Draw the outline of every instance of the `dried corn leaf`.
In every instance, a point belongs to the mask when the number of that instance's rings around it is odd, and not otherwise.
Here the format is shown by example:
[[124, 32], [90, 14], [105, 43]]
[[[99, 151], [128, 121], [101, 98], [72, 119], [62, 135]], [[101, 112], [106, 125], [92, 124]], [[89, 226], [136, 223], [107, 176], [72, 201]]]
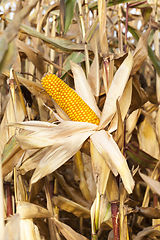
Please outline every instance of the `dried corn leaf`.
[[106, 190], [106, 194], [109, 202], [114, 202], [119, 200], [119, 191], [117, 182], [115, 177], [111, 171], [110, 173], [107, 184]]
[[32, 177], [31, 182], [32, 184], [40, 179], [45, 176], [53, 172], [71, 158], [77, 152], [78, 152], [81, 147], [83, 143], [92, 133], [93, 132], [85, 132], [87, 133], [83, 133], [64, 138], [60, 141], [56, 141], [55, 143], [48, 152], [41, 160]]
[[93, 36], [91, 40], [90, 39], [90, 44], [93, 50], [94, 54], [94, 60], [93, 58], [92, 64], [90, 68], [88, 76], [88, 80], [92, 89], [94, 96], [99, 97], [100, 89], [100, 81], [99, 64], [98, 47], [99, 32], [97, 29]]
[[21, 219], [39, 218], [49, 218], [53, 216], [51, 212], [48, 210], [38, 205], [23, 201], [18, 201], [17, 204], [17, 212], [20, 216]]
[[65, 211], [72, 213], [78, 217], [89, 218], [90, 218], [90, 210], [89, 210], [81, 205], [68, 199], [61, 196], [54, 196], [52, 200], [53, 200], [54, 205], [55, 205], [59, 208]]
[[137, 240], [146, 239], [148, 237], [157, 237], [155, 236], [160, 237], [160, 232], [154, 228], [156, 227], [154, 226], [152, 227], [145, 228], [137, 234], [138, 235], [134, 237], [133, 240]]
[[[20, 240], [20, 218], [19, 214], [14, 214], [16, 215], [13, 215], [11, 219], [8, 222], [5, 227], [4, 238], [4, 240]], [[2, 232], [1, 235], [1, 239], [3, 239], [2, 236]]]
[[2, 157], [2, 171], [3, 177], [7, 175], [10, 171], [11, 172], [16, 165], [19, 161], [24, 152], [25, 151], [21, 149], [19, 144], [14, 135], [6, 144], [4, 148], [3, 154]]
[[15, 133], [15, 129], [5, 126], [8, 124], [17, 121], [23, 121], [25, 116], [24, 115], [24, 114], [20, 100], [17, 94], [16, 92], [14, 106], [13, 104], [11, 96], [9, 100], [9, 101], [6, 107], [6, 108], [0, 128], [0, 140], [1, 138], [0, 147], [0, 154], [2, 154], [3, 150], [5, 145], [9, 140]]
[[141, 66], [143, 62], [146, 58], [148, 54], [148, 47], [147, 42], [148, 44], [148, 39], [150, 32], [151, 28], [149, 26], [149, 29], [141, 36], [139, 40], [136, 48], [134, 53], [133, 60], [134, 61], [133, 66], [131, 73], [131, 75], [134, 75], [138, 70]]
[[[82, 159], [83, 163], [84, 173], [86, 180], [87, 184], [90, 194], [92, 201], [93, 202], [95, 198], [96, 194], [96, 184], [94, 180], [93, 175], [91, 163], [91, 157], [84, 152], [84, 153], [82, 153]], [[84, 143], [87, 144], [87, 142]], [[81, 150], [82, 151], [82, 147]], [[89, 146], [89, 143], [88, 144]]]
[[136, 145], [134, 143], [130, 143], [126, 146], [125, 150], [126, 154], [136, 163], [139, 165], [141, 166], [139, 167], [145, 168], [154, 169], [157, 163], [158, 159], [154, 158], [150, 155], [143, 151]]
[[90, 208], [90, 203], [88, 203], [88, 201], [84, 199], [82, 195], [78, 192], [77, 193], [76, 189], [68, 185], [65, 180], [63, 176], [57, 173], [59, 172], [55, 171], [53, 174], [59, 183], [62, 187], [64, 189], [74, 202], [78, 203], [78, 204], [83, 206], [88, 209]]
[[[116, 108], [116, 100], [120, 98], [122, 95], [127, 82], [132, 68], [133, 62], [133, 58], [130, 52], [129, 52], [128, 56], [121, 65], [114, 76], [113, 80], [107, 95], [103, 109], [99, 127], [102, 128], [104, 128], [111, 120], [117, 109]], [[121, 78], [121, 82], [120, 80]]]
[[[0, 63], [0, 72], [1, 72], [6, 69], [10, 67], [11, 67], [11, 66], [15, 61], [17, 57], [18, 53], [18, 52], [15, 40], [12, 41], [8, 43], [8, 47], [5, 53], [4, 54], [3, 58]], [[2, 44], [1, 46], [1, 42], [0, 41], [1, 48], [3, 49], [5, 48]]]
[[98, 108], [90, 86], [86, 79], [85, 74], [82, 68], [77, 64], [73, 62], [71, 62], [71, 69], [73, 73], [74, 77], [75, 87], [76, 91], [78, 94], [88, 105], [97, 115], [99, 117], [100, 117], [100, 113]]
[[87, 240], [87, 238], [81, 235], [76, 232], [71, 228], [67, 225], [59, 221], [55, 218], [53, 218], [53, 221], [56, 226], [58, 229], [63, 235], [67, 240]]
[[108, 166], [106, 162], [102, 156], [92, 142], [91, 140], [90, 144], [91, 158], [91, 162], [92, 166], [93, 176], [97, 186], [98, 191], [100, 195], [105, 193], [107, 183], [110, 172], [110, 168]]
[[133, 111], [129, 116], [126, 121], [126, 143], [127, 143], [129, 142], [132, 135], [132, 133], [136, 125], [141, 112], [141, 111], [142, 110], [138, 109], [134, 111]]
[[26, 54], [28, 58], [34, 65], [39, 71], [42, 75], [47, 71], [45, 66], [44, 63], [43, 57], [42, 53], [38, 51], [37, 55], [36, 53], [35, 55], [34, 50], [33, 52], [29, 46], [28, 48], [28, 45], [21, 41], [18, 41], [18, 48], [20, 48], [20, 50]]
[[159, 208], [147, 207], [136, 207], [136, 210], [138, 210], [138, 214], [139, 214], [145, 217], [155, 219], [159, 219], [160, 217], [160, 210]]
[[160, 182], [155, 180], [148, 176], [147, 176], [139, 171], [139, 173], [142, 179], [144, 180], [154, 193], [158, 193], [156, 194], [160, 195]]
[[20, 219], [20, 239], [26, 240], [30, 239], [31, 240], [41, 240], [40, 234], [38, 228], [33, 222], [31, 219]]
[[109, 56], [108, 55], [108, 42], [107, 37], [106, 20], [106, 4], [105, 0], [99, 0], [98, 3], [99, 20], [99, 31], [100, 41], [101, 53], [103, 57]]
[[91, 198], [89, 190], [87, 184], [86, 179], [84, 173], [84, 169], [82, 160], [82, 156], [80, 151], [78, 151], [75, 155], [75, 162], [77, 170], [78, 176], [80, 180], [79, 186], [82, 193], [86, 200], [87, 199], [89, 201], [91, 201]]
[[[41, 33], [37, 31], [33, 28], [21, 23], [20, 28], [22, 30], [29, 35], [34, 36], [32, 37], [37, 37], [37, 38], [42, 40], [51, 48], [58, 52], [67, 53], [72, 53], [74, 51], [83, 51], [84, 49], [84, 48], [83, 44], [74, 43], [74, 42], [69, 40], [66, 38], [57, 37], [53, 38], [50, 38]], [[10, 22], [11, 20], [7, 18], [5, 18], [6, 20]], [[38, 0], [34, 0], [36, 1]]]
[[[16, 37], [16, 36], [19, 30], [20, 26], [21, 23], [24, 18], [29, 14], [33, 7], [37, 4], [38, 0], [33, 0], [32, 2], [16, 14], [11, 22], [7, 27], [2, 35], [0, 39], [0, 63], [2, 63], [4, 56], [5, 58], [6, 51], [8, 51], [8, 46], [10, 49], [11, 45], [15, 46], [14, 42], [11, 41]], [[12, 61], [14, 60], [12, 59], [11, 58], [9, 64], [11, 64], [11, 60]], [[5, 69], [7, 66], [7, 65], [5, 65]], [[7, 59], [7, 63], [8, 65], [8, 60]], [[1, 69], [2, 71], [2, 67], [1, 65]], [[8, 45], [11, 44], [10, 46]], [[4, 69], [4, 64], [3, 67]], [[14, 51], [13, 52], [14, 54]]]
[[130, 193], [131, 193], [134, 186], [134, 181], [131, 174], [127, 164], [126, 160], [120, 151], [117, 145], [113, 139], [111, 135], [103, 130], [102, 130], [94, 133], [91, 137], [91, 139], [93, 143], [107, 163], [109, 167], [116, 177], [119, 171], [119, 173], [122, 179], [124, 185], [129, 194]]
[[[132, 89], [132, 79], [131, 77], [126, 85], [124, 92], [122, 95], [123, 96], [119, 99], [117, 99], [119, 103], [120, 107], [121, 117], [122, 115], [122, 121], [124, 121], [124, 119], [127, 113], [131, 103]], [[117, 111], [113, 119], [112, 120], [108, 130], [110, 133], [116, 130], [118, 121], [118, 113]]]
[[153, 126], [147, 118], [145, 117], [144, 121], [140, 124], [138, 134], [138, 138], [140, 146], [140, 150], [141, 149], [153, 157], [158, 159], [159, 153], [159, 147], [155, 131]]

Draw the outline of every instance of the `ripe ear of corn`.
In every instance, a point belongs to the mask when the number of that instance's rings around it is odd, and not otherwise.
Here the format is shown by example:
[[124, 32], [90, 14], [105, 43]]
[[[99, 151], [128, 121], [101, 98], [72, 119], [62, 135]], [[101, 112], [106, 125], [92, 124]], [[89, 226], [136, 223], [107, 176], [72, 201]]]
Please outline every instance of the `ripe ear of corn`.
[[92, 123], [98, 125], [100, 120], [93, 110], [86, 104], [78, 94], [65, 83], [59, 78], [56, 75], [48, 73], [42, 78], [41, 83], [43, 87], [46, 91], [56, 102], [65, 113], [69, 116], [72, 121], [87, 122]]

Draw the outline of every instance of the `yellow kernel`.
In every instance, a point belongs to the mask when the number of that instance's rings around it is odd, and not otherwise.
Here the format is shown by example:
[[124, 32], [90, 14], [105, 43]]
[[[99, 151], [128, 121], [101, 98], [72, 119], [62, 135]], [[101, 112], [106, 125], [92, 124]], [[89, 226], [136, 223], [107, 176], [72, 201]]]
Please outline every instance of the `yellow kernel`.
[[56, 102], [60, 107], [70, 118], [73, 121], [87, 122], [92, 123], [98, 125], [100, 120], [93, 110], [86, 104], [78, 94], [65, 83], [59, 78], [56, 75], [52, 74], [47, 74], [42, 78], [41, 82], [43, 87], [46, 91]]

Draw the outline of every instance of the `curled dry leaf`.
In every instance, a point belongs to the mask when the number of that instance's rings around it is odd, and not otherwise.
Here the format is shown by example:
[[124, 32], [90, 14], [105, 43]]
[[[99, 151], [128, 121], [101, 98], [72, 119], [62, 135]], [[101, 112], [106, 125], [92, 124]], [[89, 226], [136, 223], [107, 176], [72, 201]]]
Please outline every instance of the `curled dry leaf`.
[[136, 210], [138, 210], [138, 213], [143, 216], [146, 217], [154, 219], [159, 219], [160, 217], [160, 210], [159, 208], [147, 207], [136, 207]]
[[159, 237], [160, 236], [160, 232], [157, 230], [156, 230], [154, 226], [152, 227], [145, 228], [137, 234], [138, 235], [134, 237], [133, 240], [140, 240], [144, 239], [148, 237], [157, 237], [155, 236]]

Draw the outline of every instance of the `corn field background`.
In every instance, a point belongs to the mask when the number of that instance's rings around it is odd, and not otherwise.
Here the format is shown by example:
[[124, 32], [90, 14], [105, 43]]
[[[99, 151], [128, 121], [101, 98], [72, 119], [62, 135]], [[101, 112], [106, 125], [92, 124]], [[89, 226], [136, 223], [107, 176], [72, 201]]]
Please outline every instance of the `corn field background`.
[[[0, 179], [0, 240], [59, 240], [63, 239], [72, 240], [98, 239], [123, 240], [160, 239], [160, 209], [159, 205], [160, 185], [160, 106], [160, 51], [159, 47], [160, 11], [160, 2], [156, 0], [141, 1], [111, 0], [69, 0], [49, 1], [43, 0], [15, 1], [1, 0], [0, 11], [0, 154], [1, 158]], [[72, 88], [76, 90], [80, 89], [78, 94], [87, 98], [93, 95], [101, 119], [99, 128], [90, 128], [84, 138], [85, 130], [81, 125], [69, 120], [66, 115], [43, 88], [41, 84], [41, 80], [46, 72], [54, 73]], [[108, 144], [97, 145], [103, 140], [104, 135], [109, 137]], [[98, 142], [96, 135], [103, 138]], [[119, 157], [123, 162], [117, 162]], [[83, 124], [87, 130], [88, 125]], [[108, 114], [108, 119], [103, 118]]]

